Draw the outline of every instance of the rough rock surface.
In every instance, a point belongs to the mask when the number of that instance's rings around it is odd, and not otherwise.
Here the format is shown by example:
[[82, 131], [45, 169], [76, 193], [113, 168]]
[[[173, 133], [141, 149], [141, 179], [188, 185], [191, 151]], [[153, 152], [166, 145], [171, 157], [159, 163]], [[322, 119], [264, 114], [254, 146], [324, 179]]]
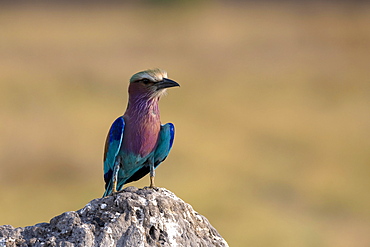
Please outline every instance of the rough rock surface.
[[17, 246], [58, 246], [62, 247], [77, 246], [138, 246], [142, 247], [151, 246], [184, 246], [188, 247], [203, 246], [229, 246], [226, 242], [210, 224], [206, 218], [194, 211], [192, 207], [171, 192], [163, 188], [151, 189], [139, 189], [135, 187], [129, 187], [120, 192], [108, 197], [96, 199], [90, 202], [83, 208], [77, 211], [66, 212], [51, 219], [50, 223], [42, 223], [31, 226], [15, 228], [9, 225], [0, 226], [0, 247]]

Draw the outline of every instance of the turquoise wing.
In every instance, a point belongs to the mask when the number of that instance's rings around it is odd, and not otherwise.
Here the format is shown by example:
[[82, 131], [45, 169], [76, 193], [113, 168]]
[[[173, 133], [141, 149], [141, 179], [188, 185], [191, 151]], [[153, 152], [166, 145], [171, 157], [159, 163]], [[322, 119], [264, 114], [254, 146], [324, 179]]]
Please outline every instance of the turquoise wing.
[[113, 171], [117, 156], [120, 150], [122, 143], [124, 135], [125, 122], [123, 116], [121, 116], [114, 121], [108, 133], [105, 145], [104, 158], [104, 178], [106, 191], [104, 195], [109, 194], [112, 189], [111, 187]]
[[158, 145], [155, 151], [154, 156], [154, 162], [156, 168], [161, 162], [162, 162], [166, 159], [173, 145], [175, 132], [174, 126], [171, 122], [161, 126], [161, 128], [159, 136]]

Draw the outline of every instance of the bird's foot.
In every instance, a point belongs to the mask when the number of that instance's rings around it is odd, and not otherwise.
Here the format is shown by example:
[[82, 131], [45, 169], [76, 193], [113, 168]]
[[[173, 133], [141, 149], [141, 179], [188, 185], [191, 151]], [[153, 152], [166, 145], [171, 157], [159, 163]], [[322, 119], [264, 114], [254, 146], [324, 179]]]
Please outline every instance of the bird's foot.
[[109, 195], [110, 196], [115, 196], [119, 194], [124, 190], [122, 189], [118, 190], [114, 189], [114, 191], [113, 189]]
[[158, 191], [159, 189], [159, 187], [153, 186], [154, 187], [146, 186], [142, 189], [147, 190], [153, 190]]
[[146, 189], [151, 189], [158, 190], [158, 187], [155, 186], [154, 181], [154, 176], [152, 177], [151, 175], [150, 180], [150, 185], [143, 188]]

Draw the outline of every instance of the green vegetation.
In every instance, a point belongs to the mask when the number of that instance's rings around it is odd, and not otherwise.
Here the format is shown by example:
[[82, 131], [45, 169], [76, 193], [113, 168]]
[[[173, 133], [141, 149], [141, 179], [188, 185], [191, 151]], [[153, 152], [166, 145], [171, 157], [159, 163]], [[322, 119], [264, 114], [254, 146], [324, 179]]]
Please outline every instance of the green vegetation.
[[[231, 246], [368, 246], [370, 223], [370, 178], [370, 79], [369, 75], [370, 53], [370, 5], [227, 4], [203, 4], [194, 8], [187, 6], [169, 8], [139, 5], [79, 7], [73, 6], [3, 6], [0, 10], [0, 173], [0, 225], [24, 226], [46, 221], [62, 212], [79, 209], [89, 201], [103, 194], [102, 156], [105, 137], [111, 122], [125, 110], [127, 97], [127, 84], [131, 74], [144, 69], [158, 67], [168, 70], [169, 77], [181, 83], [181, 88], [170, 91], [168, 96], [161, 100], [162, 122], [174, 122], [176, 129], [175, 145], [170, 155], [157, 171], [156, 185], [171, 190], [208, 218]], [[149, 178], [129, 185], [141, 187], [149, 185]]]

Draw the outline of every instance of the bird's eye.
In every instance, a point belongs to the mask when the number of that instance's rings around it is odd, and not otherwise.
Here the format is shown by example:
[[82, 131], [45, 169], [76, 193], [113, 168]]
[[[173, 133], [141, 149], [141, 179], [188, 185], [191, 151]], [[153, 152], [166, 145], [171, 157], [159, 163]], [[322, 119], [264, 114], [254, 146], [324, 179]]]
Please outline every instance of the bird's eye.
[[141, 80], [144, 84], [149, 84], [151, 81], [149, 79], [145, 78]]

